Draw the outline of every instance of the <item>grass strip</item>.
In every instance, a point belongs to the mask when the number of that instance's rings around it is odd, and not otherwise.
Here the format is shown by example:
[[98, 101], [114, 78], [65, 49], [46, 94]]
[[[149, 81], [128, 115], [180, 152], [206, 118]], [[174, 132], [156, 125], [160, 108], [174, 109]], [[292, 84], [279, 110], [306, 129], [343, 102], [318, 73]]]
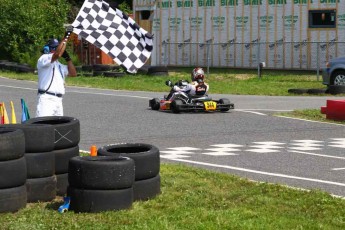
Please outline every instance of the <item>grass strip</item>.
[[[212, 69], [206, 79], [210, 86], [209, 94], [226, 94], [249, 95], [290, 96], [296, 96], [287, 91], [292, 88], [326, 88], [315, 75], [307, 72], [275, 71], [266, 71], [264, 76], [260, 78], [257, 77], [257, 72], [253, 70], [228, 70]], [[173, 82], [183, 79], [190, 80], [190, 69], [186, 68], [169, 71], [169, 76], [153, 76], [142, 74], [136, 74], [132, 75], [128, 74], [122, 77], [115, 78], [98, 76], [99, 77], [89, 77], [83, 76], [72, 78], [67, 78], [67, 85], [118, 90], [148, 91], [159, 92], [168, 92], [170, 88], [165, 85], [165, 81], [169, 79]], [[15, 79], [37, 81], [37, 75], [24, 73], [22, 74], [17, 73], [0, 71], [0, 76]]]
[[63, 202], [60, 198], [48, 203], [33, 203], [14, 214], [10, 213], [0, 214], [2, 229], [36, 229], [156, 229], [187, 230], [200, 229], [309, 229], [345, 229], [345, 200], [338, 198], [317, 190], [305, 191], [290, 188], [275, 184], [261, 183], [254, 182], [224, 173], [213, 172], [203, 169], [177, 164], [166, 164], [161, 164], [161, 194], [155, 198], [147, 201], [134, 202], [132, 208], [127, 210], [77, 214], [71, 211], [61, 214], [56, 211]]

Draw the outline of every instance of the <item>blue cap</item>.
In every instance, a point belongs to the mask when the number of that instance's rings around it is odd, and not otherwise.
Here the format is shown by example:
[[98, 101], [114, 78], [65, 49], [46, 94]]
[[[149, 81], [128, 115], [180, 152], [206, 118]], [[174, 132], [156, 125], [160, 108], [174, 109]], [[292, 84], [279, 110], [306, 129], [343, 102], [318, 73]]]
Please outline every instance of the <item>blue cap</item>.
[[58, 46], [59, 45], [59, 41], [57, 39], [53, 38], [51, 39], [49, 39], [47, 45], [50, 47], [54, 48]]

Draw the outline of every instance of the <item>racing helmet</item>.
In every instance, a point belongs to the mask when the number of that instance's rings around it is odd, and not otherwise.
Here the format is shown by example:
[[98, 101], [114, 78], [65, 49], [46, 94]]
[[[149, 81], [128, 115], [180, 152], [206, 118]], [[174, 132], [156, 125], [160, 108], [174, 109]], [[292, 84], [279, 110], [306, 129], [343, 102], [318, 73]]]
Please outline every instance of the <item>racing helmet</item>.
[[205, 75], [204, 74], [204, 70], [202, 68], [198, 67], [194, 69], [193, 70], [191, 75], [192, 81], [197, 81], [199, 83], [204, 82]]
[[59, 41], [55, 38], [52, 38], [48, 40], [47, 44], [43, 47], [43, 51], [41, 51], [45, 54], [47, 54], [51, 52], [51, 51], [55, 51], [58, 45], [59, 45]]

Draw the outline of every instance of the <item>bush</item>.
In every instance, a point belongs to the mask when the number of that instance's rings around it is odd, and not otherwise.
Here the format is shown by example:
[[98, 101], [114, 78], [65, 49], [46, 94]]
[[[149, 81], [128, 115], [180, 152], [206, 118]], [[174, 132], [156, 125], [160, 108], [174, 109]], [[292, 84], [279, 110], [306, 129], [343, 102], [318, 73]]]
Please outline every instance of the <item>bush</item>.
[[62, 37], [65, 30], [63, 25], [67, 22], [67, 16], [70, 10], [70, 5], [67, 1], [45, 0], [0, 0], [0, 59], [5, 59], [16, 62], [23, 63], [28, 63], [34, 67], [42, 49], [47, 40], [51, 37]]

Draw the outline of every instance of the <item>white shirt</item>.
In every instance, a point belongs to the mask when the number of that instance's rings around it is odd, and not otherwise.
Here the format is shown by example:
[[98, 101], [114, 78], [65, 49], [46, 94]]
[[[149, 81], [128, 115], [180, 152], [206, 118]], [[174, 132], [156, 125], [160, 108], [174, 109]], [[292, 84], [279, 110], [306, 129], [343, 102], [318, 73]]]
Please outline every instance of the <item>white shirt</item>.
[[[67, 65], [63, 65], [57, 60], [52, 63], [51, 64], [51, 60], [53, 55], [52, 53], [48, 54], [44, 54], [39, 58], [37, 63], [38, 77], [38, 89], [40, 90], [44, 90], [44, 91], [48, 89], [48, 92], [60, 94], [65, 94], [65, 77], [67, 77], [68, 73], [68, 69]], [[54, 75], [52, 83], [51, 82], [52, 78], [53, 74], [53, 69], [54, 71]], [[51, 86], [49, 88], [50, 82]]]
[[[194, 82], [191, 83], [186, 85], [185, 87], [181, 88], [178, 86], [174, 86], [174, 91], [181, 91], [185, 92], [190, 95], [195, 95], [198, 93], [195, 91], [199, 90], [198, 96], [199, 94], [203, 95], [207, 94], [207, 93], [209, 89], [209, 85], [206, 83], [204, 83], [205, 87], [200, 88], [198, 83], [194, 81]], [[200, 92], [200, 90], [203, 90], [203, 92]]]

